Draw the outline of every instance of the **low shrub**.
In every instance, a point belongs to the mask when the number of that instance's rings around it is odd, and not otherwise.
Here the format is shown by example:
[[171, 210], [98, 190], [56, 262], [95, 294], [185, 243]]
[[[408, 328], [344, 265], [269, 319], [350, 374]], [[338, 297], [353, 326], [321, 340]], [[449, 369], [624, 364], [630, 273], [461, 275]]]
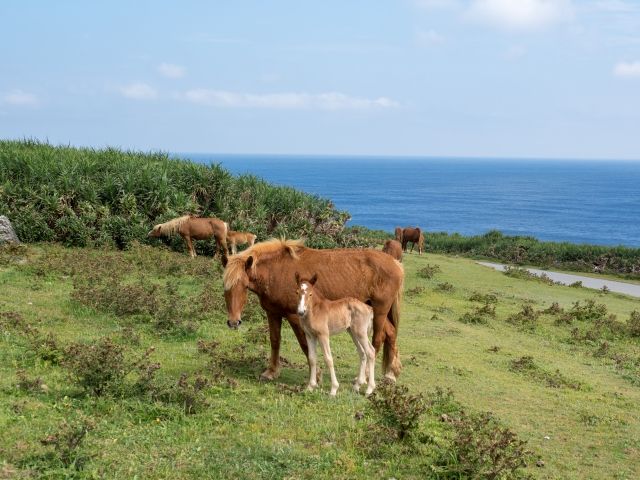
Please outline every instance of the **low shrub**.
[[417, 271], [417, 275], [422, 278], [429, 279], [433, 278], [434, 275], [441, 272], [441, 269], [439, 265], [435, 264], [431, 265], [432, 264], [427, 264], [427, 265], [421, 268]]
[[368, 406], [377, 424], [389, 430], [394, 438], [402, 440], [411, 435], [417, 428], [420, 418], [427, 410], [429, 406], [422, 394], [409, 394], [408, 387], [389, 382], [383, 382], [378, 387], [369, 397], [369, 402]]
[[80, 454], [81, 446], [87, 435], [95, 426], [95, 421], [91, 418], [80, 414], [76, 418], [63, 420], [57, 427], [56, 430], [48, 435], [40, 441], [43, 445], [52, 447], [54, 456], [64, 467], [74, 467], [80, 470], [88, 458]]
[[473, 292], [473, 294], [469, 297], [469, 301], [479, 302], [486, 304], [497, 304], [498, 300], [496, 295], [492, 294], [483, 294], [479, 292]]
[[532, 451], [527, 448], [527, 442], [520, 440], [514, 432], [500, 424], [491, 413], [467, 414], [463, 412], [460, 416], [452, 421], [453, 431], [453, 438], [448, 448], [442, 448], [437, 464], [432, 468], [439, 478], [498, 479], [513, 479], [530, 477], [523, 470], [536, 458]]
[[[139, 393], [152, 386], [153, 375], [161, 366], [150, 362], [150, 355], [154, 352], [153, 348], [149, 349], [139, 357], [135, 358], [121, 345], [116, 343], [108, 336], [95, 341], [87, 343], [72, 343], [65, 349], [64, 358], [62, 364], [68, 371], [70, 376], [75, 383], [89, 394], [99, 396], [106, 394], [119, 395], [126, 395], [134, 392]], [[136, 380], [132, 383], [128, 382], [127, 377], [131, 374], [137, 374]]]
[[531, 330], [535, 329], [536, 323], [540, 313], [534, 310], [532, 306], [528, 304], [523, 304], [521, 311], [509, 316], [506, 321], [512, 324], [524, 329]]
[[640, 337], [640, 312], [636, 310], [632, 311], [628, 320], [627, 321], [627, 326], [628, 334], [632, 337]]

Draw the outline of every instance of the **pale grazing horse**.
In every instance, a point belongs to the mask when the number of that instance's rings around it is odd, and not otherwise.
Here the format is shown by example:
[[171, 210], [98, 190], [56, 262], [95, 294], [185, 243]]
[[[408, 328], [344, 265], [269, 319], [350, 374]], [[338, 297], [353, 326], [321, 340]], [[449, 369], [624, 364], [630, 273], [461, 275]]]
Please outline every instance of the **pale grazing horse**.
[[227, 242], [227, 238], [228, 224], [217, 218], [202, 218], [189, 215], [181, 216], [164, 223], [155, 225], [147, 235], [154, 238], [179, 234], [185, 242], [189, 251], [190, 257], [196, 257], [196, 252], [192, 240], [205, 240], [214, 237], [216, 242], [216, 250], [221, 247], [223, 256], [228, 255]]
[[374, 372], [375, 368], [375, 350], [368, 336], [373, 324], [373, 308], [354, 298], [350, 297], [334, 300], [329, 300], [324, 297], [319, 290], [313, 289], [318, 275], [303, 281], [297, 272], [295, 276], [297, 287], [298, 303], [297, 312], [307, 340], [308, 348], [309, 380], [308, 389], [313, 391], [317, 386], [317, 353], [316, 346], [319, 341], [331, 379], [331, 397], [336, 395], [339, 385], [336, 377], [330, 345], [330, 336], [348, 330], [357, 349], [360, 359], [360, 369], [353, 385], [354, 391], [359, 392], [361, 385], [367, 383], [366, 395], [370, 395], [375, 388]]
[[227, 233], [227, 242], [230, 247], [231, 251], [233, 255], [237, 254], [237, 246], [247, 245], [250, 247], [254, 245], [256, 239], [256, 235], [252, 233], [248, 232], [242, 232], [230, 230]]

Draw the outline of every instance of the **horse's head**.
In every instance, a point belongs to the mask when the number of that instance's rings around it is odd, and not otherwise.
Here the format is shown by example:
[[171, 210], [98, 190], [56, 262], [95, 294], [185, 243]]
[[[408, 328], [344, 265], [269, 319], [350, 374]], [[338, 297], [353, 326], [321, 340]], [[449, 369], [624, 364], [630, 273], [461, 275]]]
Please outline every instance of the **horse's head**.
[[148, 237], [151, 237], [156, 238], [161, 236], [161, 225], [159, 224], [157, 225], [155, 225], [152, 230], [148, 232]]
[[[249, 256], [245, 261], [242, 269], [234, 268], [234, 272], [229, 272], [225, 271], [225, 288], [224, 295], [228, 316], [227, 324], [229, 328], [236, 329], [242, 324], [241, 317], [242, 312], [247, 300], [247, 291], [252, 283], [251, 278], [251, 268], [253, 265], [253, 257]], [[227, 269], [228, 260], [226, 256], [222, 256], [222, 265]], [[233, 274], [233, 278], [228, 278]]]
[[310, 280], [302, 280], [299, 274], [296, 272], [295, 276], [297, 288], [296, 292], [297, 298], [297, 313], [300, 317], [304, 317], [307, 313], [314, 293], [314, 286], [317, 280], [317, 274], [314, 274]]

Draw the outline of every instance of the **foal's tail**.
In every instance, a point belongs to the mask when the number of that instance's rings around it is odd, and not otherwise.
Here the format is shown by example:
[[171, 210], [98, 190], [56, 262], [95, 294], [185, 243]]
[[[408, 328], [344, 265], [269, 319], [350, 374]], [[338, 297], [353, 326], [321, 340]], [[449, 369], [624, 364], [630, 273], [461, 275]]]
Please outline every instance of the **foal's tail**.
[[386, 371], [391, 370], [396, 377], [399, 376], [402, 366], [399, 356], [399, 352], [397, 346], [397, 337], [399, 332], [400, 314], [400, 308], [402, 299], [404, 284], [404, 270], [401, 264], [396, 261], [396, 263], [400, 268], [401, 272], [400, 283], [397, 290], [396, 297], [387, 316], [395, 331], [395, 337], [390, 339], [388, 335], [386, 336], [383, 351], [383, 363]]

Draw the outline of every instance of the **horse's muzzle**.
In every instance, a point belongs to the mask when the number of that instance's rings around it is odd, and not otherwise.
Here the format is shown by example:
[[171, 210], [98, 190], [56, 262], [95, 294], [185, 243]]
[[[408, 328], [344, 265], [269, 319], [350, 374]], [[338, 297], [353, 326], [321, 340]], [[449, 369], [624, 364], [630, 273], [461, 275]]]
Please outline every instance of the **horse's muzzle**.
[[236, 329], [241, 325], [242, 321], [240, 320], [236, 321], [238, 322], [233, 322], [229, 320], [227, 322], [228, 327], [232, 329]]

